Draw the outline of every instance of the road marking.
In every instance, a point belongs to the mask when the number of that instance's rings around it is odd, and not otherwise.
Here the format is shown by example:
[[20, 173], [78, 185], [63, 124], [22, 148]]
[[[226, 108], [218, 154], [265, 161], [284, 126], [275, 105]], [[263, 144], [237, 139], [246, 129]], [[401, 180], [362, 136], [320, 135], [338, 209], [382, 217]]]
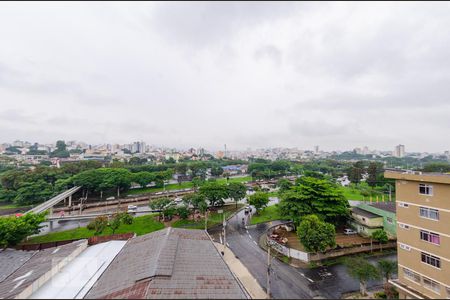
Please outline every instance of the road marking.
[[249, 234], [249, 232], [250, 231], [246, 230], [246, 233]]
[[220, 239], [220, 244], [223, 244], [222, 239], [221, 235], [220, 237], [219, 235]]
[[299, 274], [304, 277], [306, 276], [302, 273]]
[[249, 233], [248, 235], [251, 240], [252, 238], [252, 237]]
[[311, 279], [307, 277], [305, 277], [306, 279], [313, 283], [314, 281]]
[[229, 243], [226, 243], [227, 247], [230, 247]]
[[258, 244], [253, 240], [253, 242], [256, 246]]

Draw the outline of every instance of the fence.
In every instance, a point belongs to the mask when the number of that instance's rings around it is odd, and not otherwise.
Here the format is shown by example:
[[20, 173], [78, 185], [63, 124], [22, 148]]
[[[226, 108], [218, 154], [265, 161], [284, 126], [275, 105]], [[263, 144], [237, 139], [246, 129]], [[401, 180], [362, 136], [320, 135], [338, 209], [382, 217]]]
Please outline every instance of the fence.
[[338, 247], [334, 249], [328, 250], [324, 253], [310, 253], [287, 247], [279, 243], [270, 237], [273, 231], [281, 226], [284, 226], [292, 224], [292, 222], [288, 222], [286, 223], [280, 224], [270, 227], [267, 231], [267, 241], [271, 248], [283, 255], [292, 258], [297, 259], [303, 262], [318, 261], [331, 258], [353, 254], [378, 250], [396, 248], [398, 243], [395, 241], [391, 241], [385, 244], [382, 244], [377, 242], [369, 243], [365, 243], [358, 245], [354, 245], [347, 247]]
[[[73, 240], [68, 240], [52, 242], [32, 244], [22, 244], [15, 247], [15, 249], [19, 250], [30, 251], [35, 251], [47, 249], [56, 247], [71, 243], [83, 239], [71, 239]], [[88, 238], [88, 245], [93, 245], [114, 240], [127, 240], [134, 237], [136, 233], [126, 233], [124, 234], [117, 234], [105, 236], [95, 236]]]
[[267, 231], [267, 241], [271, 248], [275, 250], [281, 254], [291, 258], [297, 259], [304, 262], [309, 262], [310, 260], [310, 254], [299, 250], [287, 247], [279, 243], [270, 237], [270, 236], [275, 229], [281, 227], [279, 226], [284, 226], [292, 224], [292, 222], [288, 222], [286, 223], [280, 224], [270, 227]]

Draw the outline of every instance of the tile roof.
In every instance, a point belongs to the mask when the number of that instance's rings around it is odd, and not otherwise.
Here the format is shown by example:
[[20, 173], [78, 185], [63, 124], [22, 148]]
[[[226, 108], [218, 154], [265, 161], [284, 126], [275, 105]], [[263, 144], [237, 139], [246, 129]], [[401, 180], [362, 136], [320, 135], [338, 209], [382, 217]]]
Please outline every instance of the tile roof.
[[352, 209], [352, 213], [354, 213], [371, 219], [374, 218], [380, 218], [382, 217], [378, 215], [371, 212], [365, 210], [358, 207], [353, 207]]
[[69, 260], [72, 254], [82, 246], [87, 244], [87, 240], [81, 240], [54, 248], [45, 249], [35, 253], [24, 263], [0, 283], [0, 299], [7, 298], [22, 297], [21, 293], [32, 286], [37, 287], [36, 281], [40, 279], [45, 274], [50, 271], [59, 264]]
[[396, 203], [394, 202], [378, 202], [370, 204], [370, 206], [386, 211], [393, 213], [396, 213]]
[[245, 294], [205, 232], [201, 230], [178, 229], [168, 228], [156, 232], [131, 239], [126, 245], [88, 293], [85, 298], [173, 298], [246, 298]]
[[9, 276], [19, 268], [34, 255], [37, 251], [21, 251], [13, 249], [7, 249], [3, 250], [0, 250], [0, 283], [2, 282]]

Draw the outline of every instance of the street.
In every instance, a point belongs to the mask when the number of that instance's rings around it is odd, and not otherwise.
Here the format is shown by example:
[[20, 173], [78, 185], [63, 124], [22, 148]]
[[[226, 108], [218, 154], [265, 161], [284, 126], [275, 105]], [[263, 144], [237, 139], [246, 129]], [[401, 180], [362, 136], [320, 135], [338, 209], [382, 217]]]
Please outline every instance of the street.
[[[359, 282], [348, 275], [345, 266], [341, 265], [336, 265], [329, 267], [321, 267], [313, 269], [301, 268], [296, 268], [282, 262], [277, 259], [272, 259], [272, 265], [271, 284], [270, 288], [272, 297], [281, 299], [290, 298], [298, 298], [302, 299], [311, 298], [324, 298], [333, 299], [340, 298], [342, 294], [359, 290]], [[261, 236], [265, 233], [269, 226], [268, 224], [261, 224], [252, 226], [247, 229], [242, 225], [242, 217], [247, 222], [246, 216], [242, 210], [238, 214], [228, 221], [226, 228], [226, 239], [227, 245], [257, 280], [260, 285], [265, 289], [267, 285], [267, 252], [259, 247], [258, 242]], [[211, 236], [217, 241], [222, 241], [222, 226], [210, 230]], [[381, 285], [382, 280], [368, 281], [368, 288]], [[396, 254], [381, 257], [382, 259], [396, 260]], [[381, 258], [377, 257], [368, 259], [373, 262]], [[276, 225], [275, 221], [272, 225]]]

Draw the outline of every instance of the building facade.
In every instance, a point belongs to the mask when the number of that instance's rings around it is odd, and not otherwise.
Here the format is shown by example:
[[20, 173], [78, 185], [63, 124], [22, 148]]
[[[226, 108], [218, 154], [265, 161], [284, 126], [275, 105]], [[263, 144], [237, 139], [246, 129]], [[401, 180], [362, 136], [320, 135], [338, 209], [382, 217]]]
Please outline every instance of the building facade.
[[425, 173], [408, 171], [404, 172], [385, 171], [385, 177], [396, 179], [397, 226], [398, 258], [399, 271], [397, 280], [391, 280], [390, 283], [396, 287], [400, 295], [400, 299], [429, 298], [450, 299], [450, 174]]
[[364, 236], [370, 237], [375, 231], [381, 229], [385, 231], [390, 239], [396, 239], [396, 206], [394, 202], [376, 202], [372, 203], [363, 203], [352, 209], [352, 220], [350, 223], [353, 228], [359, 233]]

